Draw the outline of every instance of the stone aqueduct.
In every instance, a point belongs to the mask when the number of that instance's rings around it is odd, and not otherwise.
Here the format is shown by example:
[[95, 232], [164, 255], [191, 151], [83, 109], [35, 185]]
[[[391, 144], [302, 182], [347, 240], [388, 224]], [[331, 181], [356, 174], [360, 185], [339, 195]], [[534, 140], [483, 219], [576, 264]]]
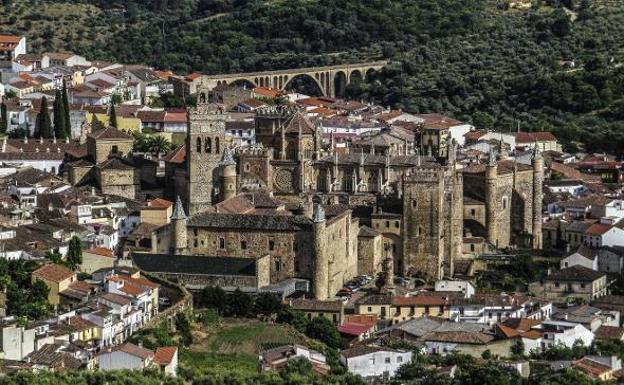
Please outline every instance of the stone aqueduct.
[[378, 70], [388, 64], [387, 60], [373, 62], [339, 65], [281, 70], [257, 72], [233, 74], [211, 75], [204, 75], [202, 81], [205, 86], [212, 88], [219, 85], [243, 82], [253, 85], [255, 87], [269, 87], [281, 90], [284, 90], [291, 81], [298, 77], [306, 77], [314, 82], [324, 96], [340, 96], [346, 86], [359, 77], [362, 79], [372, 71]]

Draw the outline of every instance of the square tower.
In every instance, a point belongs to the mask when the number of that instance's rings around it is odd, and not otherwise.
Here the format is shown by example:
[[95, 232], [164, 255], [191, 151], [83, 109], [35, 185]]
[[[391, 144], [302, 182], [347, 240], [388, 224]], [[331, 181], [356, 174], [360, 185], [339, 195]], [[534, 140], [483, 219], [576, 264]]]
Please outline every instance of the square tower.
[[186, 140], [186, 153], [188, 188], [188, 210], [191, 215], [206, 209], [217, 199], [219, 192], [219, 166], [225, 143], [225, 122], [227, 117], [224, 106], [220, 104], [208, 102], [208, 90], [202, 88], [198, 91], [197, 106], [188, 110], [188, 124]]

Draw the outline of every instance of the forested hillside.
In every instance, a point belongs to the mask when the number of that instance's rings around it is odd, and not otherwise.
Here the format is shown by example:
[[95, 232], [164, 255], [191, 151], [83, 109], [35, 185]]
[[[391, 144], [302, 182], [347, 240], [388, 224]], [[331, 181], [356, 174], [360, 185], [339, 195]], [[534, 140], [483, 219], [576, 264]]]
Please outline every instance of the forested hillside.
[[624, 70], [620, 68], [624, 38], [624, 2], [600, 0], [534, 0], [530, 9], [510, 9], [508, 0], [117, 0], [49, 1], [3, 0], [5, 5], [0, 12], [0, 27], [3, 31], [27, 34], [33, 51], [68, 49], [92, 58], [143, 63], [184, 73], [197, 70], [210, 73], [282, 68], [384, 58], [393, 60], [391, 65], [365, 82], [349, 89], [350, 96], [416, 112], [443, 112], [487, 128], [554, 131], [574, 149], [573, 141], [583, 141], [593, 150], [605, 150], [620, 153], [624, 147], [624, 135], [619, 127], [624, 117]]

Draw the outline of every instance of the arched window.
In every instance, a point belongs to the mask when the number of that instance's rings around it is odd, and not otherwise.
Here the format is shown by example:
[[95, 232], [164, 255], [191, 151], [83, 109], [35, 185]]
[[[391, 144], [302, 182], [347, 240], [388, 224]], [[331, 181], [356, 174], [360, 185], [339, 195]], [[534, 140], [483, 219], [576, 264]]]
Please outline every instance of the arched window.
[[197, 153], [201, 153], [201, 138], [198, 137], [196, 140], [196, 151]]
[[205, 141], [205, 153], [211, 153], [212, 151], [212, 145], [211, 138], [206, 138]]
[[218, 155], [220, 152], [220, 140], [217, 136], [215, 139], [215, 151]]
[[200, 93], [200, 95], [199, 102], [202, 103], [206, 103], [206, 97], [205, 93], [201, 92], [203, 93]]

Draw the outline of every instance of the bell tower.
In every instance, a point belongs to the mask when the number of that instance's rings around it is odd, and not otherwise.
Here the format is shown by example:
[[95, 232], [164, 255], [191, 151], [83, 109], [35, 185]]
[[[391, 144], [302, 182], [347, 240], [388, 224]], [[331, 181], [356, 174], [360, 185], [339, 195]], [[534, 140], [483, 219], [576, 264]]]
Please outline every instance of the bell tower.
[[207, 208], [218, 198], [220, 182], [219, 173], [219, 167], [225, 143], [225, 123], [227, 115], [224, 106], [220, 104], [208, 102], [209, 90], [201, 86], [197, 93], [197, 106], [192, 108], [188, 109], [188, 123], [186, 141], [186, 154], [188, 185], [188, 211], [190, 216]]

